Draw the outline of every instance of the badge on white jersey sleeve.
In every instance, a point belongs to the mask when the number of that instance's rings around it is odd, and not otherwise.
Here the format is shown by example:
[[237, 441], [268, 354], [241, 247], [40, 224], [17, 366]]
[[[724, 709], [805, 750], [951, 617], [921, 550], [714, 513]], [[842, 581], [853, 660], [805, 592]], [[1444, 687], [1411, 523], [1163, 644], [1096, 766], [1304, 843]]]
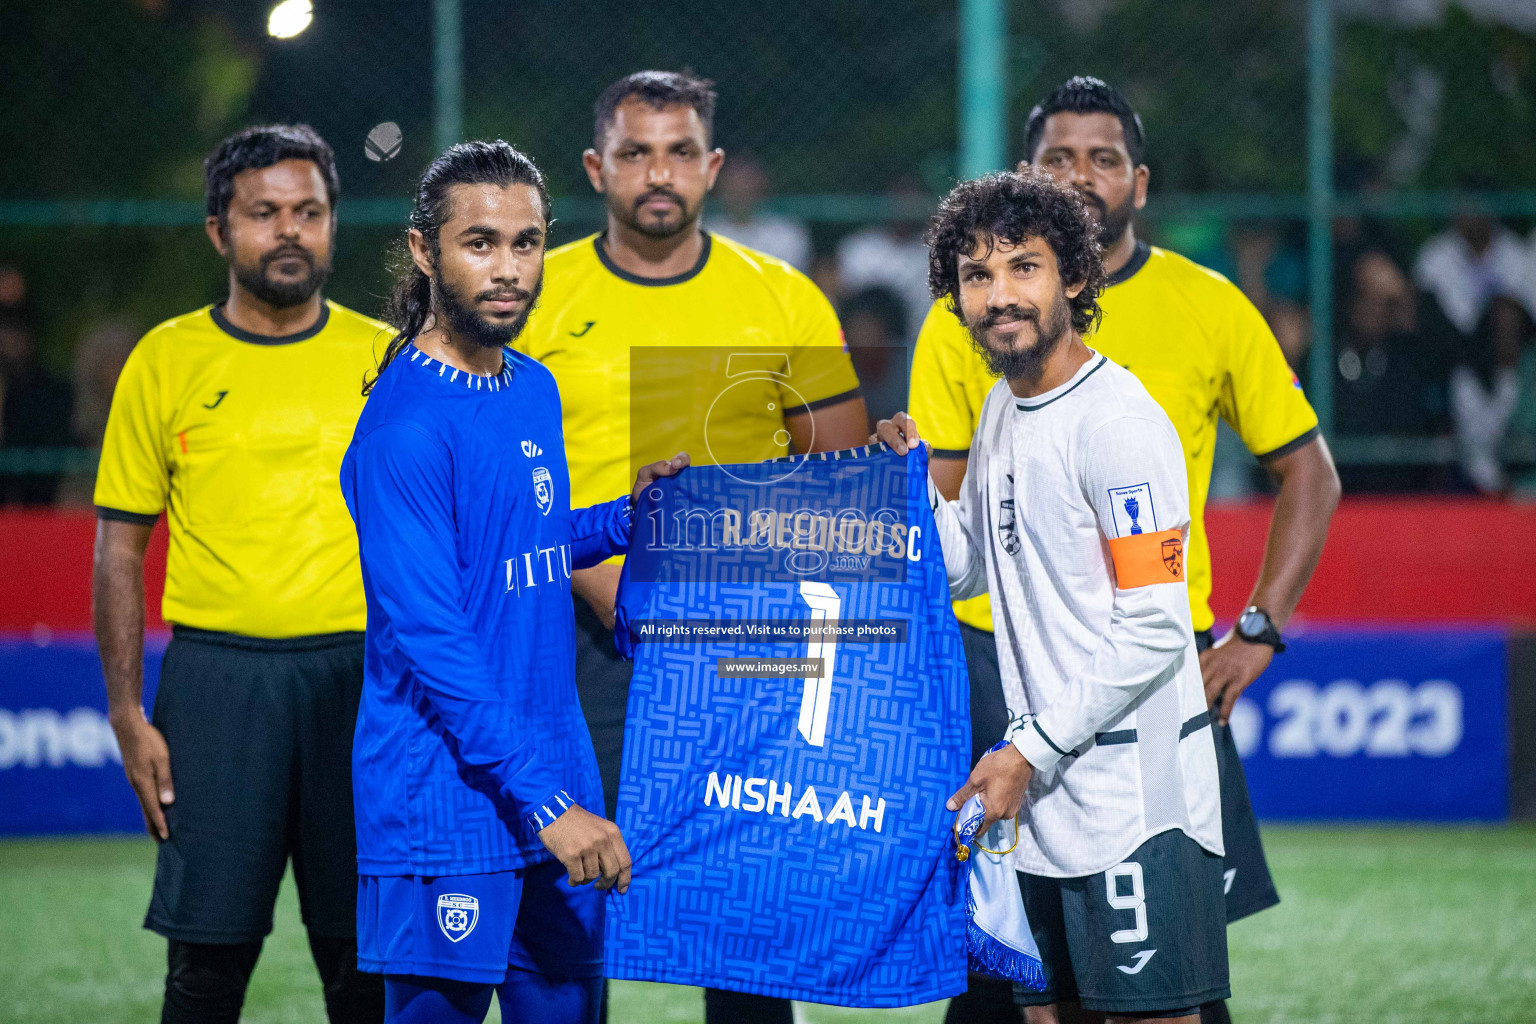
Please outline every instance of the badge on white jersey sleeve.
[[1129, 486], [1112, 487], [1108, 489], [1117, 537], [1126, 537], [1158, 532], [1156, 511], [1150, 481]]

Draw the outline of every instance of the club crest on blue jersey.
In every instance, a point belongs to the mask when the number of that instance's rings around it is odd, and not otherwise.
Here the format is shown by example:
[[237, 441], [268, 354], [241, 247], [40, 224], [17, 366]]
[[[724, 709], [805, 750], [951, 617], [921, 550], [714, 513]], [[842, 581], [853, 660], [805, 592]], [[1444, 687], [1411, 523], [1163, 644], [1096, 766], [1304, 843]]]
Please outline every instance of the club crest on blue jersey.
[[477, 923], [479, 906], [477, 898], [463, 894], [446, 894], [438, 897], [436, 908], [437, 921], [444, 935], [451, 941], [456, 943], [468, 936], [474, 929]]
[[536, 500], [541, 513], [547, 516], [552, 506], [553, 500], [553, 487], [551, 475], [545, 467], [535, 467], [532, 475]]
[[1137, 485], [1109, 488], [1108, 492], [1110, 499], [1117, 537], [1125, 537], [1158, 532], [1155, 510], [1150, 484], [1145, 482]]

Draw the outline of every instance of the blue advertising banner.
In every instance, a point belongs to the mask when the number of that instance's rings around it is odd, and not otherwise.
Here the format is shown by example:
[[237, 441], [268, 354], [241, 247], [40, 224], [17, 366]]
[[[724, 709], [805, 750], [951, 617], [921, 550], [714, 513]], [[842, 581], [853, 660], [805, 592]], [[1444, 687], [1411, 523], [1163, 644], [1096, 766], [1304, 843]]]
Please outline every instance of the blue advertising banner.
[[1506, 678], [1506, 631], [1494, 628], [1437, 626], [1406, 629], [1315, 627], [1296, 631], [1290, 646], [1236, 704], [1231, 724], [1246, 770], [1255, 811], [1262, 819], [1495, 820], [1507, 817], [1509, 804]]
[[[120, 754], [106, 715], [106, 698], [101, 667], [93, 638], [74, 636], [38, 642], [29, 637], [0, 637], [0, 835], [141, 831], [144, 825], [137, 801], [123, 774]], [[151, 637], [146, 644], [145, 707], [152, 706], [165, 640]]]
[[[1231, 723], [1244, 760], [1258, 816], [1271, 819], [1436, 820], [1497, 820], [1507, 817], [1509, 803], [1505, 632], [1499, 628], [1434, 626], [1417, 628], [1313, 627], [1295, 633], [1292, 645], [1238, 703]], [[92, 639], [77, 634], [40, 645], [28, 636], [0, 637], [0, 835], [141, 830], [143, 824], [108, 723], [101, 669]], [[164, 637], [146, 645], [145, 706], [153, 703]]]

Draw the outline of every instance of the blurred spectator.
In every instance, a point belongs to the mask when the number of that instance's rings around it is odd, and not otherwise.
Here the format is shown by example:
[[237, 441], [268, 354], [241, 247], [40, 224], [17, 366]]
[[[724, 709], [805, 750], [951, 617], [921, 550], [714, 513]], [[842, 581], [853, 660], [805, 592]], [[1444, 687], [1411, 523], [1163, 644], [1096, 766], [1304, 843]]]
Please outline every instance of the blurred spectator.
[[[1228, 233], [1228, 225], [1220, 219], [1174, 220], [1163, 227], [1170, 246], [1207, 267], [1229, 276], [1265, 318], [1292, 370], [1300, 373], [1310, 341], [1310, 319], [1306, 304], [1305, 262], [1293, 239], [1287, 237], [1282, 226], [1267, 222], [1249, 224]], [[1272, 479], [1225, 421], [1219, 421], [1208, 500], [1215, 502], [1240, 500], [1272, 489]]]
[[1239, 437], [1223, 419], [1218, 416], [1216, 442], [1207, 501], [1212, 504], [1243, 500], [1257, 493], [1264, 493], [1268, 476]]
[[812, 254], [810, 232], [803, 222], [794, 218], [761, 212], [760, 207], [771, 193], [771, 182], [760, 161], [750, 154], [734, 154], [727, 157], [711, 196], [711, 213], [707, 219], [707, 228], [749, 247], [786, 261], [802, 272], [809, 272]]
[[1502, 444], [1519, 399], [1518, 359], [1520, 342], [1530, 330], [1533, 298], [1529, 290], [1533, 274], [1530, 250], [1512, 233], [1483, 214], [1469, 213], [1454, 218], [1452, 229], [1428, 240], [1419, 253], [1412, 277], [1436, 301], [1425, 306], [1443, 326], [1450, 346], [1449, 406], [1458, 440], [1461, 469], [1471, 484], [1482, 493], [1503, 493], [1507, 483], [1501, 459]]
[[[71, 389], [69, 383], [46, 373], [38, 364], [34, 329], [24, 307], [0, 305], [0, 388], [3, 392], [3, 410], [0, 414], [0, 457], [19, 449], [69, 446], [72, 442], [70, 429]], [[0, 472], [0, 504], [50, 504], [54, 500], [60, 477], [58, 473]]]
[[1524, 262], [1526, 274], [1523, 286], [1518, 290], [1525, 308], [1536, 319], [1536, 227], [1533, 227], [1528, 237], [1520, 242], [1524, 251]]
[[857, 372], [870, 419], [872, 432], [875, 423], [906, 407], [908, 386], [908, 362], [906, 345], [906, 311], [902, 302], [885, 287], [873, 287], [856, 293], [843, 303], [839, 313], [850, 357]]
[[1232, 241], [1235, 282], [1260, 311], [1274, 333], [1292, 370], [1301, 370], [1310, 339], [1310, 320], [1306, 306], [1306, 269], [1303, 254], [1274, 227], [1263, 224], [1238, 231]]
[[85, 334], [76, 350], [73, 369], [74, 403], [72, 418], [72, 430], [76, 444], [96, 449], [101, 445], [116, 383], [139, 335], [130, 325], [120, 321], [108, 321], [93, 328]]
[[0, 266], [0, 309], [21, 309], [25, 306], [27, 295], [26, 279], [20, 271], [10, 266]]
[[1335, 423], [1340, 434], [1431, 435], [1446, 430], [1445, 409], [1446, 354], [1439, 340], [1421, 330], [1420, 300], [1403, 271], [1384, 252], [1368, 249], [1337, 269], [1347, 285], [1338, 315], [1335, 348], [1337, 370]]
[[928, 210], [933, 204], [932, 198], [914, 180], [899, 177], [887, 190], [887, 196], [898, 210], [897, 218], [887, 223], [864, 228], [845, 237], [837, 247], [838, 282], [844, 294], [852, 295], [872, 287], [883, 287], [897, 297], [906, 309], [905, 326], [901, 341], [909, 350], [932, 302], [928, 289], [928, 249], [923, 240], [924, 216], [914, 212]]
[[838, 274], [838, 263], [835, 256], [823, 253], [814, 256], [808, 275], [821, 291], [835, 304], [844, 293]]
[[[72, 428], [75, 444], [89, 448], [100, 448], [116, 383], [140, 333], [124, 322], [108, 321], [94, 327], [85, 334], [76, 350], [73, 369], [74, 397]], [[92, 505], [95, 472], [77, 467], [60, 481], [55, 500], [58, 505], [87, 506]]]

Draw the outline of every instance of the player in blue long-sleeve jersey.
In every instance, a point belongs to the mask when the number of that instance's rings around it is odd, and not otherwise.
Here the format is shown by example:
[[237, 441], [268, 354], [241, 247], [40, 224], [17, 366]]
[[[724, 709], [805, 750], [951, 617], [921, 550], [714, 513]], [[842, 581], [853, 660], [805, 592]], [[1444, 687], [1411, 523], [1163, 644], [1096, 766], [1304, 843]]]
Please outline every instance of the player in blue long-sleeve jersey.
[[[496, 989], [509, 1018], [557, 1022], [595, 1021], [600, 1000], [604, 889], [628, 887], [630, 858], [617, 826], [586, 809], [604, 807], [595, 758], [575, 689], [570, 572], [613, 556], [628, 545], [633, 495], [572, 512], [558, 393], [553, 377], [540, 364], [505, 347], [521, 329], [539, 293], [549, 208], [542, 177], [530, 160], [504, 142], [455, 145], [429, 167], [418, 189], [408, 240], [411, 261], [391, 300], [399, 334], [386, 351], [342, 468], [342, 488], [357, 528], [368, 611], [364, 689], [353, 753], [359, 872], [359, 967], [386, 977], [386, 1017], [393, 1023], [482, 1021]], [[641, 469], [635, 490], [688, 464], [681, 456]]]

